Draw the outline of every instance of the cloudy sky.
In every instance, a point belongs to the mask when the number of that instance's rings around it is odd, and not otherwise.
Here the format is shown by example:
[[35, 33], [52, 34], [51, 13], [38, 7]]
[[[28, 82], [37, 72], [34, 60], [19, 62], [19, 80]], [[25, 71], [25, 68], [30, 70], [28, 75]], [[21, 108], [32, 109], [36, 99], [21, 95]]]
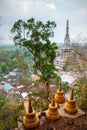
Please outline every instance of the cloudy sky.
[[10, 30], [11, 29], [13, 24], [19, 19], [21, 19], [26, 20], [31, 18], [31, 17], [35, 18], [36, 21], [39, 20], [43, 21], [45, 23], [47, 20], [54, 21], [56, 22], [57, 26], [54, 33], [55, 35], [56, 36], [52, 39], [56, 42], [63, 42], [64, 40], [66, 25], [66, 20], [69, 19], [69, 25], [70, 31], [69, 29], [71, 39], [75, 39], [79, 34], [83, 34], [81, 35], [86, 36], [87, 32], [87, 0], [0, 0], [0, 44], [3, 43], [12, 43], [11, 37]]

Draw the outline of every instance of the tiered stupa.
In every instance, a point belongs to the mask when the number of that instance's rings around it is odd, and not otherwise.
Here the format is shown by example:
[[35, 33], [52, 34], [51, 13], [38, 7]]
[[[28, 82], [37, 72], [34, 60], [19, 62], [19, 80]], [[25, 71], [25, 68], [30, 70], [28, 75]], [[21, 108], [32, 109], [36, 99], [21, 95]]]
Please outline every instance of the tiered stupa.
[[47, 111], [46, 112], [46, 118], [52, 121], [53, 121], [57, 120], [60, 116], [57, 104], [55, 102], [54, 95], [53, 95], [51, 103], [50, 103]]
[[35, 111], [32, 109], [31, 100], [29, 98], [29, 105], [28, 112], [26, 112], [26, 114], [23, 118], [23, 122], [24, 128], [28, 129], [31, 128], [35, 128], [39, 123], [39, 119]]
[[55, 102], [59, 104], [61, 104], [65, 102], [65, 95], [63, 90], [62, 89], [61, 81], [59, 81], [58, 88], [58, 89], [55, 95]]
[[70, 114], [74, 114], [77, 113], [78, 109], [76, 103], [76, 102], [73, 95], [73, 89], [71, 89], [70, 92], [70, 99], [69, 97], [64, 106], [64, 110], [68, 113]]

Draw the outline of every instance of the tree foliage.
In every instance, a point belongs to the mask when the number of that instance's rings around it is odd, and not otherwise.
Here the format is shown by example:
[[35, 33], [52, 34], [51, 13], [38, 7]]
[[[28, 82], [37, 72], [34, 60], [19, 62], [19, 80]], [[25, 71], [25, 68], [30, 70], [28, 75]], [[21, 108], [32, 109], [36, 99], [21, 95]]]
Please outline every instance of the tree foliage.
[[83, 78], [85, 77], [79, 77], [77, 81], [78, 84], [78, 88], [76, 90], [77, 100], [79, 107], [83, 109], [87, 109], [87, 77]]
[[86, 57], [87, 53], [87, 45], [75, 44], [71, 45], [73, 46], [73, 55], [70, 57], [68, 57], [64, 65], [64, 70], [71, 71], [69, 70], [76, 71], [77, 71], [82, 75], [86, 76], [86, 73], [85, 73], [87, 70], [87, 55]]
[[22, 72], [26, 72], [28, 69], [28, 64], [25, 59], [26, 59], [26, 55], [24, 58], [24, 53], [25, 53], [24, 49], [22, 53], [20, 49], [20, 53], [18, 50], [19, 49], [12, 51], [8, 52], [7, 50], [5, 51], [6, 50], [1, 50], [0, 55], [0, 71], [5, 74], [9, 72], [10, 71], [11, 71], [16, 68], [20, 70]]
[[24, 107], [23, 102], [20, 102], [19, 99], [14, 97], [10, 95], [11, 96], [5, 97], [0, 96], [0, 130], [2, 130], [8, 128], [10, 126], [12, 128], [17, 127], [17, 119], [19, 116], [23, 116], [24, 112]]
[[2, 72], [6, 74], [8, 72], [8, 68], [5, 62], [2, 62], [0, 66]]
[[47, 23], [45, 24], [41, 21], [34, 22], [36, 21], [32, 18], [30, 20], [29, 18], [26, 22], [22, 20], [17, 20], [19, 21], [15, 22], [11, 30], [14, 36], [14, 38], [13, 38], [16, 45], [23, 46], [27, 48], [31, 53], [32, 55], [33, 53], [34, 67], [35, 73], [38, 73], [39, 77], [40, 75], [40, 80], [46, 83], [47, 86], [49, 86], [51, 79], [57, 76], [56, 71], [55, 65], [54, 64], [54, 60], [56, 56], [56, 51], [58, 47], [57, 46], [55, 42], [51, 43], [50, 36], [51, 38], [51, 33], [52, 33], [56, 26], [56, 23], [53, 21], [47, 21]]

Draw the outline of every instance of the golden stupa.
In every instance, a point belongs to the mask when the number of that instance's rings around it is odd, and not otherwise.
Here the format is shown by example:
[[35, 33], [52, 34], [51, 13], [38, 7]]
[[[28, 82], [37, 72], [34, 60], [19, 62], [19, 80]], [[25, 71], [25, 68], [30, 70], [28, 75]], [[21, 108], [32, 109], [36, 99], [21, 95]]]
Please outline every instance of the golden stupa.
[[61, 104], [65, 102], [65, 95], [62, 89], [61, 81], [59, 81], [58, 88], [58, 89], [55, 95], [55, 102]]
[[73, 93], [73, 89], [71, 89], [70, 92], [70, 99], [69, 97], [64, 106], [64, 109], [67, 113], [71, 114], [75, 114], [78, 110], [75, 99], [74, 98]]
[[23, 118], [23, 124], [26, 129], [33, 128], [35, 128], [39, 123], [39, 119], [36, 113], [32, 108], [31, 104], [31, 100], [29, 98], [29, 105], [28, 112], [26, 112], [26, 114]]
[[50, 103], [47, 111], [46, 112], [46, 118], [52, 121], [53, 121], [57, 120], [60, 116], [58, 109], [58, 107], [56, 103], [55, 102], [54, 95], [53, 95], [51, 103]]

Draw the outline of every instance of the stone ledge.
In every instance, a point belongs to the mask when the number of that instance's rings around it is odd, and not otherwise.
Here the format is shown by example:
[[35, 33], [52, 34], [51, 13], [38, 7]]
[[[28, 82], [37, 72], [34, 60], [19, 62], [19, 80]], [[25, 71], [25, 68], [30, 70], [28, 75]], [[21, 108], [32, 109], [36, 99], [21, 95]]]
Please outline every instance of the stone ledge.
[[80, 108], [78, 108], [78, 112], [75, 114], [70, 114], [64, 111], [64, 107], [63, 109], [64, 104], [59, 104], [60, 115], [63, 117], [74, 118], [81, 117], [79, 116], [85, 115], [85, 111], [84, 113]]
[[[85, 111], [84, 113], [81, 109], [78, 108], [78, 112], [75, 114], [70, 114], [65, 112], [63, 107], [65, 103], [63, 104], [59, 104], [59, 109], [58, 109], [61, 117], [65, 117], [73, 119], [77, 118], [81, 116], [85, 115]], [[40, 127], [44, 125], [46, 120], [48, 119], [45, 118], [45, 114], [44, 116], [41, 116], [39, 127], [40, 126]], [[21, 123], [19, 120], [18, 125], [18, 130], [25, 130], [23, 127], [22, 121]], [[40, 114], [41, 113], [38, 113], [38, 117]], [[45, 110], [44, 112], [46, 112]], [[37, 128], [39, 129], [41, 128]]]

